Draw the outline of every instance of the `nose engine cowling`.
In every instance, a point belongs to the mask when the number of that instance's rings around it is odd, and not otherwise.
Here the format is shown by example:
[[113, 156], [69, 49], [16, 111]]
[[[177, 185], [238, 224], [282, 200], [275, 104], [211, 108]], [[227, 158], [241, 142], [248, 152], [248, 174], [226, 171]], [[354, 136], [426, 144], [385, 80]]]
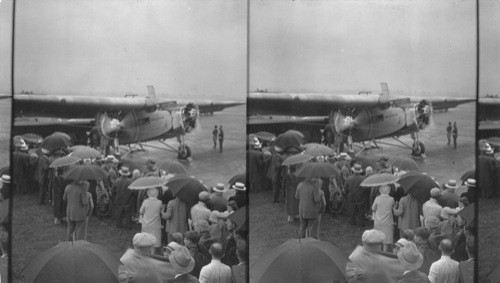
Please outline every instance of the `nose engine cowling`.
[[423, 129], [427, 127], [430, 123], [430, 121], [432, 113], [432, 106], [427, 100], [423, 100], [414, 106], [415, 114], [415, 118], [417, 126], [419, 129]]

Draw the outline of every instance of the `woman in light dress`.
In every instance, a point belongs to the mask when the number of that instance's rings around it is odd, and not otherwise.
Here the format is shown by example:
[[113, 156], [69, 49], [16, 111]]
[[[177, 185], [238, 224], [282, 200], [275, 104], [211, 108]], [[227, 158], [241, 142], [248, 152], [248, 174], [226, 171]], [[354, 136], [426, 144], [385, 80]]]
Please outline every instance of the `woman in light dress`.
[[376, 197], [373, 203], [372, 207], [374, 223], [374, 229], [383, 232], [385, 236], [385, 239], [383, 243], [383, 251], [389, 251], [393, 243], [394, 222], [393, 215], [393, 209], [395, 205], [394, 199], [389, 195], [390, 191], [390, 187], [386, 185], [379, 187], [380, 195]]
[[141, 232], [149, 233], [155, 236], [156, 242], [154, 246], [155, 250], [155, 254], [160, 254], [161, 246], [161, 218], [162, 202], [157, 198], [158, 192], [158, 188], [148, 188], [147, 191], [148, 198], [144, 200], [141, 206], [140, 211], [140, 222], [142, 225]]

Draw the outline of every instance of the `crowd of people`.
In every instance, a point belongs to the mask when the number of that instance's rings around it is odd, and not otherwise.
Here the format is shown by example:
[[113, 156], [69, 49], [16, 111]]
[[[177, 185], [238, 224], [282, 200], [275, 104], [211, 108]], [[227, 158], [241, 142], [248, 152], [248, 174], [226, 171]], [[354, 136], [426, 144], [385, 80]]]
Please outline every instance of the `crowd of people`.
[[[89, 218], [94, 217], [105, 224], [105, 218], [111, 217], [116, 220], [116, 227], [123, 229], [137, 229], [139, 223], [142, 229], [133, 239], [134, 248], [127, 251], [121, 259], [120, 279], [131, 282], [246, 282], [248, 229], [245, 223], [238, 223], [229, 216], [239, 210], [246, 210], [247, 200], [247, 191], [244, 183], [236, 182], [228, 190], [222, 182], [211, 188], [206, 187], [196, 196], [197, 202], [193, 205], [176, 196], [164, 185], [155, 185], [143, 190], [130, 189], [131, 184], [142, 177], [154, 176], [165, 179], [165, 183], [176, 175], [158, 168], [154, 160], [148, 160], [143, 173], [139, 169], [131, 170], [127, 164], [113, 155], [78, 160], [77, 165], [56, 167], [50, 166], [53, 162], [70, 154], [70, 150], [64, 148], [53, 150], [24, 143], [16, 147], [13, 162], [15, 178], [13, 191], [18, 194], [39, 193], [39, 205], [53, 205], [54, 225], [67, 225], [67, 241], [87, 240]], [[74, 179], [66, 178], [65, 173], [73, 167], [91, 164], [99, 166], [106, 173], [104, 178]]]
[[[430, 198], [424, 201], [410, 193], [397, 183], [367, 187], [360, 184], [370, 176], [382, 173], [401, 176], [408, 172], [389, 164], [389, 158], [381, 156], [373, 167], [359, 159], [350, 151], [314, 157], [311, 161], [283, 166], [283, 162], [294, 155], [301, 154], [304, 149], [296, 146], [285, 148], [278, 146], [263, 147], [257, 143], [252, 149], [259, 154], [250, 154], [249, 166], [260, 163], [260, 167], [249, 168], [251, 191], [272, 190], [272, 199], [273, 203], [286, 202], [288, 222], [300, 222], [300, 237], [311, 237], [319, 239], [320, 232], [321, 215], [326, 212], [334, 214], [347, 213], [350, 225], [370, 229], [365, 231], [362, 238], [363, 246], [356, 249], [350, 257], [351, 263], [347, 266], [353, 282], [460, 282], [473, 282], [474, 270], [474, 241], [476, 226], [473, 220], [473, 205], [481, 194], [474, 178], [469, 178], [460, 184], [455, 180], [449, 180], [445, 185], [437, 185], [429, 191]], [[311, 163], [327, 163], [334, 167], [338, 173], [327, 177], [297, 177], [295, 173]], [[267, 177], [264, 181], [253, 178], [252, 173]], [[252, 163], [252, 155], [256, 156], [256, 161]]]

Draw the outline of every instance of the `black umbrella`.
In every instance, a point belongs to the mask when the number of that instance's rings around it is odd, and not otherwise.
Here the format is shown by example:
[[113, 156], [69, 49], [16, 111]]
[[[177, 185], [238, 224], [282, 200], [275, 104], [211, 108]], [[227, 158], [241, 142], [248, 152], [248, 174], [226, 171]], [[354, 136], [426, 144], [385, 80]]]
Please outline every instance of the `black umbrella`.
[[236, 230], [244, 231], [248, 231], [248, 227], [247, 220], [248, 222], [247, 215], [246, 206], [240, 208], [228, 216], [228, 219], [232, 221], [236, 226]]
[[276, 135], [269, 132], [263, 131], [261, 131], [254, 134], [252, 134], [260, 140], [270, 142], [275, 139], [276, 139]]
[[402, 186], [405, 192], [411, 194], [416, 198], [422, 203], [430, 199], [430, 190], [433, 188], [439, 188], [439, 185], [433, 180], [429, 176], [419, 172], [413, 171], [415, 172], [409, 172], [401, 176], [397, 182]]
[[310, 163], [305, 165], [298, 170], [295, 174], [298, 177], [332, 177], [330, 176], [340, 177], [340, 174], [339, 169], [333, 166], [328, 163], [321, 162], [318, 162], [314, 163]]
[[40, 144], [43, 140], [43, 138], [39, 135], [31, 133], [25, 133], [27, 134], [23, 134], [22, 137], [26, 143], [31, 144]]
[[387, 163], [388, 165], [399, 168], [400, 170], [409, 171], [418, 171], [419, 169], [418, 165], [413, 159], [396, 156], [390, 158]]
[[121, 262], [104, 247], [96, 244], [92, 244], [86, 241], [81, 240], [72, 242], [61, 242], [56, 246], [41, 253], [30, 261], [23, 271], [23, 273], [27, 282], [73, 282], [77, 283], [82, 282], [119, 282], [118, 273], [118, 268]]
[[234, 185], [236, 182], [240, 182], [241, 183], [246, 184], [246, 173], [240, 173], [242, 174], [237, 174], [232, 177], [228, 182], [228, 183], [230, 186], [230, 187]]
[[474, 223], [475, 215], [475, 203], [471, 203], [458, 212], [458, 215], [462, 217], [466, 222], [466, 226], [471, 227], [476, 223]]
[[45, 148], [51, 151], [53, 151], [59, 149], [66, 149], [71, 143], [71, 139], [66, 134], [58, 133], [57, 132], [53, 134], [48, 136], [42, 141], [41, 146], [43, 148]]
[[71, 180], [98, 180], [107, 178], [108, 173], [103, 169], [99, 166], [95, 165], [83, 164], [85, 165], [75, 166], [74, 167], [69, 169], [63, 176], [63, 178]]
[[199, 193], [206, 190], [204, 186], [199, 181], [194, 178], [188, 176], [180, 175], [174, 177], [170, 179], [167, 185], [175, 197], [178, 197], [189, 205], [195, 205], [198, 201], [198, 197]]
[[475, 169], [468, 171], [462, 175], [460, 179], [462, 182], [463, 183], [469, 179], [469, 178], [476, 179]]
[[72, 152], [71, 155], [72, 156], [77, 157], [83, 159], [87, 158], [92, 159], [100, 158], [101, 157], [101, 153], [98, 151], [92, 148], [88, 147], [80, 147]]
[[293, 132], [286, 132], [282, 134], [281, 134], [276, 138], [275, 145], [280, 147], [284, 150], [285, 150], [290, 147], [295, 147], [299, 148], [301, 144], [305, 143], [304, 142], [304, 138]]

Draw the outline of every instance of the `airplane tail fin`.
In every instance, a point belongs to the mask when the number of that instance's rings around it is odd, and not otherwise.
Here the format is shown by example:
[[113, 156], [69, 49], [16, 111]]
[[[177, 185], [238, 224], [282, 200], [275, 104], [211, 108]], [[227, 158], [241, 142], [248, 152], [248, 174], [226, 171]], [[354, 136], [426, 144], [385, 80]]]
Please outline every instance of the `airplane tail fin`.
[[389, 93], [388, 84], [384, 82], [381, 83], [382, 92], [382, 96], [385, 97], [389, 97], [390, 94]]
[[148, 92], [148, 98], [151, 99], [156, 99], [156, 95], [155, 93], [154, 86], [147, 86]]

